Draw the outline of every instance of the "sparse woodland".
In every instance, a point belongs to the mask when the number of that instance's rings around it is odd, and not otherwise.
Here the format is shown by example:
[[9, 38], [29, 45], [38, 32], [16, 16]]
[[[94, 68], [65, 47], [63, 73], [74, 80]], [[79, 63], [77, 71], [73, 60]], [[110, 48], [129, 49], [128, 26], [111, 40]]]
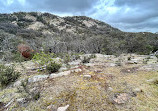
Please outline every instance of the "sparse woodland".
[[114, 28], [107, 24], [87, 17], [82, 16], [66, 17], [62, 18], [48, 13], [40, 13], [32, 12], [28, 13], [20, 12], [19, 13], [7, 14], [0, 14], [0, 48], [1, 58], [6, 61], [7, 60], [14, 60], [14, 55], [16, 55], [17, 49], [18, 44], [23, 43], [28, 45], [36, 51], [44, 50], [45, 52], [62, 53], [74, 52], [79, 53], [94, 53], [111, 54], [118, 55], [124, 53], [126, 53], [149, 54], [158, 50], [158, 34], [148, 33], [149, 32], [133, 33], [123, 32], [115, 28]]
[[158, 38], [158, 34], [146, 32], [135, 33], [127, 32], [123, 32], [103, 22], [84, 16], [62, 17], [47, 13], [33, 12], [26, 13], [24, 12], [17, 12], [19, 13], [5, 14], [0, 14], [0, 111], [128, 111], [157, 111], [158, 107]]

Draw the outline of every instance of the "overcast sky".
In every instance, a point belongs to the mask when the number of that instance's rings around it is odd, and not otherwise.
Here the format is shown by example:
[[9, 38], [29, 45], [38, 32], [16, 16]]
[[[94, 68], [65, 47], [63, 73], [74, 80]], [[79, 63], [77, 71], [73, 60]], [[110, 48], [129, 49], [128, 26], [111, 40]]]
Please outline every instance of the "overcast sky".
[[158, 0], [0, 0], [0, 13], [9, 13], [23, 11], [29, 12], [32, 11], [48, 12], [61, 16], [65, 16], [82, 15], [91, 17], [105, 22], [113, 26], [122, 30], [122, 31], [139, 32], [141, 31], [146, 32], [144, 31], [153, 32], [158, 32]]

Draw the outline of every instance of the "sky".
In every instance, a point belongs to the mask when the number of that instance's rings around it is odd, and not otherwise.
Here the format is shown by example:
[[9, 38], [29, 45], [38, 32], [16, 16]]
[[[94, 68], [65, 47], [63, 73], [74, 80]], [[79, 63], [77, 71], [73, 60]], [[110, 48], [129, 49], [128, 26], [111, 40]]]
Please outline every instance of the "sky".
[[152, 33], [158, 32], [158, 0], [0, 0], [0, 13], [10, 13], [23, 11], [26, 12], [47, 12], [61, 16], [76, 16], [74, 15], [81, 16], [85, 16], [92, 17], [92, 18], [100, 20], [107, 23], [116, 28], [118, 28], [123, 31], [130, 32], [154, 32]]

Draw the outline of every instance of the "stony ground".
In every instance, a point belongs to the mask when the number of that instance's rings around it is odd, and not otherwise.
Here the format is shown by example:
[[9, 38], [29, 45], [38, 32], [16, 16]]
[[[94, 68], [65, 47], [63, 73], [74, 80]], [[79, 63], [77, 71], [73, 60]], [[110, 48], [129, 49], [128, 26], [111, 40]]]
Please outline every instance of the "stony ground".
[[[158, 59], [154, 56], [143, 56], [131, 54], [127, 55], [122, 55], [118, 57], [107, 55], [96, 54], [96, 58], [91, 59], [90, 63], [81, 64], [81, 60], [77, 60], [69, 63], [71, 67], [67, 68], [63, 65], [59, 72], [49, 75], [44, 72], [38, 72], [38, 65], [30, 61], [20, 64], [16, 64], [16, 69], [22, 73], [20, 79], [6, 88], [0, 90], [0, 109], [4, 110], [19, 111], [157, 111], [158, 107]], [[37, 100], [27, 100], [23, 93], [18, 93], [18, 89], [23, 79], [28, 78], [29, 85], [30, 90], [34, 91], [40, 91], [40, 98]], [[88, 56], [87, 54], [83, 56]]]

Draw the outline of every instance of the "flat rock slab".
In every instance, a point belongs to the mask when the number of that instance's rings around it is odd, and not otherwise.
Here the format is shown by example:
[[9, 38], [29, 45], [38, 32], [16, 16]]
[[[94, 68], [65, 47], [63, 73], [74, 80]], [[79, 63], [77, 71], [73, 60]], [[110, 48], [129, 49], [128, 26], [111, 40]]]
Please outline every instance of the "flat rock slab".
[[158, 71], [158, 64], [151, 64], [149, 65], [145, 65], [139, 68], [139, 70], [154, 71]]
[[71, 71], [63, 71], [65, 72], [61, 72], [56, 74], [52, 74], [48, 77], [50, 78], [54, 78], [64, 76], [71, 74]]
[[49, 76], [50, 75], [35, 75], [37, 76], [33, 76], [33, 77], [28, 79], [28, 82], [32, 83], [35, 82], [46, 80]]
[[68, 109], [69, 105], [67, 105], [63, 107], [60, 107], [56, 110], [59, 111], [66, 111]]
[[[70, 74], [74, 72], [77, 73], [82, 71], [79, 67], [78, 69], [68, 70], [70, 71], [65, 71], [57, 73], [54, 73], [50, 75], [37, 75], [32, 77], [28, 79], [28, 82], [31, 83], [42, 81], [43, 81], [49, 78], [55, 78], [65, 76]], [[23, 80], [18, 80], [20, 81], [15, 82], [13, 86], [15, 87], [21, 85], [21, 81]]]

